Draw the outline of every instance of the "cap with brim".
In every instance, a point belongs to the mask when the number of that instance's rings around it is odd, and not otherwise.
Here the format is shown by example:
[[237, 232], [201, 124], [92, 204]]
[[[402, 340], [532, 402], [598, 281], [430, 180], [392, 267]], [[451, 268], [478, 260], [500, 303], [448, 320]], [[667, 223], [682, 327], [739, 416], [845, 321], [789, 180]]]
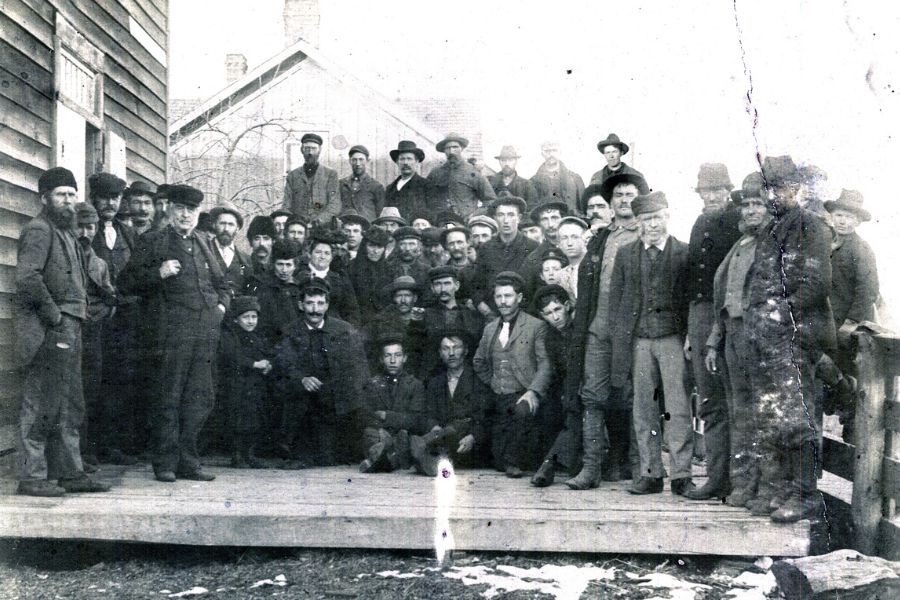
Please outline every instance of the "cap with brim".
[[231, 303], [231, 311], [233, 315], [238, 316], [250, 311], [260, 312], [260, 307], [259, 302], [257, 298], [253, 296], [236, 296]]
[[321, 146], [323, 143], [323, 138], [317, 134], [313, 133], [305, 133], [301, 138], [301, 143], [312, 142], [316, 143]]
[[287, 217], [289, 218], [293, 216], [293, 212], [289, 210], [285, 209], [278, 209], [274, 211], [269, 215], [273, 220], [279, 217]]
[[43, 172], [40, 177], [38, 182], [39, 194], [43, 194], [49, 192], [58, 187], [71, 187], [77, 190], [78, 186], [73, 173], [68, 169], [61, 167], [54, 167]]
[[176, 204], [186, 206], [192, 208], [196, 208], [202, 203], [204, 196], [200, 190], [191, 186], [180, 184], [170, 186], [168, 193], [168, 199], [171, 204]]
[[315, 276], [311, 276], [303, 281], [300, 286], [301, 299], [305, 295], [318, 293], [328, 295], [330, 295], [331, 287], [327, 280]]
[[535, 312], [539, 312], [539, 307], [544, 297], [555, 296], [560, 298], [565, 302], [571, 302], [571, 298], [567, 290], [558, 284], [552, 284], [543, 286], [536, 291], [532, 302], [532, 306], [535, 310]]
[[168, 199], [169, 189], [170, 191], [171, 185], [169, 184], [162, 184], [157, 187], [156, 193], [152, 196], [154, 200], [164, 199]]
[[665, 194], [659, 190], [646, 195], [639, 195], [632, 201], [631, 205], [632, 213], [636, 217], [642, 214], [647, 214], [659, 211], [668, 208], [668, 204]]
[[730, 195], [733, 201], [739, 203], [747, 198], [756, 197], [762, 197], [764, 183], [762, 173], [756, 171], [747, 175], [743, 180], [741, 189], [732, 191]]
[[494, 157], [494, 158], [498, 160], [507, 159], [517, 159], [521, 157], [513, 146], [508, 145], [501, 148], [500, 154]]
[[566, 224], [573, 224], [577, 225], [583, 229], [586, 230], [590, 229], [589, 224], [582, 219], [578, 217], [574, 216], [566, 216], [560, 220], [559, 227], [561, 227]]
[[405, 239], [416, 239], [420, 241], [422, 240], [422, 235], [420, 231], [414, 228], [406, 226], [404, 226], [397, 229], [393, 234], [395, 241], [399, 241]]
[[361, 226], [363, 230], [367, 230], [370, 226], [370, 222], [366, 218], [359, 214], [354, 212], [348, 212], [343, 214], [339, 217], [342, 223], [347, 224], [357, 224]]
[[393, 239], [389, 233], [377, 227], [372, 227], [364, 232], [363, 239], [371, 246], [386, 247]]
[[446, 265], [441, 265], [429, 269], [428, 274], [428, 279], [432, 282], [436, 280], [451, 277], [458, 280], [458, 270], [452, 266]]
[[523, 198], [511, 195], [502, 195], [493, 202], [490, 207], [490, 214], [495, 215], [498, 207], [503, 206], [516, 206], [519, 210], [520, 215], [526, 214], [527, 208], [527, 203]]
[[639, 194], [646, 195], [650, 190], [645, 179], [639, 175], [631, 173], [619, 173], [611, 176], [601, 183], [600, 193], [607, 202], [611, 202], [613, 192], [616, 186], [623, 183], [632, 184], [636, 186]]
[[864, 197], [858, 191], [843, 189], [838, 199], [824, 202], [824, 207], [829, 212], [833, 212], [837, 210], [846, 211], [856, 214], [860, 221], [869, 221], [871, 218], [871, 214], [863, 208]]
[[378, 218], [377, 218], [371, 223], [376, 225], [385, 222], [393, 222], [403, 226], [407, 225], [406, 220], [401, 217], [398, 207], [389, 206], [391, 207], [384, 207], [381, 212]]
[[348, 152], [348, 156], [351, 157], [356, 153], [361, 153], [367, 158], [369, 158], [370, 154], [368, 150], [365, 146], [361, 145], [353, 145]]
[[435, 227], [430, 227], [421, 231], [423, 244], [427, 247], [437, 246], [441, 245], [443, 229]]
[[784, 155], [773, 157], [765, 157], [762, 166], [762, 171], [763, 177], [767, 186], [775, 186], [800, 183], [800, 173], [793, 160], [790, 156]]
[[243, 228], [243, 218], [238, 209], [232, 204], [228, 202], [223, 202], [210, 210], [210, 216], [215, 224], [221, 214], [230, 214], [234, 216], [237, 222], [238, 228], [239, 229]]
[[484, 226], [490, 228], [495, 233], [497, 233], [499, 228], [497, 222], [492, 218], [486, 215], [477, 215], [472, 217], [468, 221], [468, 226], [470, 229], [475, 226]]
[[110, 173], [103, 172], [90, 175], [88, 179], [89, 188], [91, 197], [97, 197], [108, 198], [118, 196], [123, 193], [127, 185], [125, 181], [117, 176]]
[[123, 198], [127, 200], [128, 199], [135, 196], [140, 196], [144, 195], [152, 197], [155, 195], [156, 191], [155, 187], [148, 183], [143, 181], [137, 181], [130, 183], [132, 184], [123, 191]]
[[396, 278], [392, 282], [385, 286], [384, 291], [386, 295], [391, 296], [399, 290], [406, 290], [418, 293], [419, 289], [419, 285], [413, 277], [404, 275]]
[[569, 206], [564, 202], [555, 200], [551, 200], [543, 203], [532, 209], [529, 215], [532, 222], [536, 224], [539, 223], [540, 215], [543, 212], [547, 210], [559, 210], [561, 216], [566, 216], [569, 212]]
[[418, 162], [423, 162], [425, 158], [425, 154], [424, 151], [416, 146], [415, 142], [405, 140], [398, 143], [398, 148], [389, 152], [391, 160], [396, 163], [400, 154], [405, 153], [412, 153]]
[[97, 211], [91, 204], [81, 202], [75, 206], [76, 218], [78, 225], [84, 225], [99, 222], [99, 217]]
[[611, 145], [616, 146], [620, 149], [622, 154], [627, 154], [629, 150], [629, 146], [620, 140], [620, 138], [614, 133], [609, 133], [607, 138], [597, 143], [597, 147], [600, 152], [604, 152], [605, 147]]
[[498, 285], [513, 285], [524, 290], [525, 284], [523, 277], [514, 271], [502, 271], [494, 279], [493, 284], [494, 288]]
[[569, 263], [567, 256], [559, 249], [554, 247], [548, 247], [541, 253], [540, 262], [542, 263], [547, 260], [556, 260], [560, 262], [563, 267], [567, 266]]
[[443, 152], [446, 145], [451, 142], [455, 142], [459, 143], [462, 148], [466, 148], [469, 144], [469, 140], [456, 133], [448, 133], [447, 136], [436, 144], [436, 148], [438, 152]]

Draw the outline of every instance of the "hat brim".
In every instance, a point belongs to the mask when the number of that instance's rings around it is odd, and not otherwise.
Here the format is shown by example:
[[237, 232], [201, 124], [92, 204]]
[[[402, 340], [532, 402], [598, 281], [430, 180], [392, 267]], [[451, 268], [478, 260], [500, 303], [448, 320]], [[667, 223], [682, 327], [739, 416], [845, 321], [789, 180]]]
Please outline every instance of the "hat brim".
[[359, 215], [343, 215], [338, 217], [342, 223], [353, 223], [361, 225], [364, 228], [368, 228], [371, 224], [368, 220], [363, 217]]
[[398, 159], [400, 154], [405, 153], [413, 153], [418, 162], [423, 162], [425, 158], [425, 154], [423, 150], [419, 148], [414, 149], [402, 150], [391, 150], [389, 153], [391, 160], [396, 163]]
[[521, 156], [517, 154], [515, 155], [499, 155], [494, 157], [497, 161], [504, 159], [517, 159], [521, 158]]
[[626, 183], [635, 185], [638, 189], [639, 195], [644, 195], [648, 194], [650, 190], [645, 178], [639, 175], [631, 173], [619, 173], [611, 176], [604, 181], [600, 187], [600, 194], [608, 203], [611, 202], [612, 194], [615, 186], [621, 183]]
[[597, 143], [598, 152], [603, 153], [606, 146], [615, 146], [621, 150], [622, 156], [628, 153], [630, 149], [628, 145], [623, 142], [619, 141], [614, 141], [607, 139]]
[[469, 140], [465, 138], [459, 137], [449, 137], [442, 140], [436, 144], [436, 150], [439, 152], [443, 152], [447, 144], [451, 142], [458, 142], [464, 150], [469, 144]]
[[836, 210], [840, 210], [853, 213], [857, 215], [861, 221], [867, 221], [871, 220], [871, 214], [866, 210], [857, 206], [851, 205], [835, 200], [831, 201], [825, 201], [824, 206], [825, 210], [832, 214]]
[[527, 205], [524, 199], [512, 196], [508, 197], [499, 198], [492, 203], [489, 210], [489, 215], [493, 216], [496, 212], [497, 207], [505, 205], [514, 205], [519, 208], [520, 214], [525, 215], [527, 212]]
[[215, 222], [221, 214], [230, 214], [234, 216], [236, 220], [238, 225], [238, 229], [243, 229], [243, 218], [237, 211], [222, 207], [214, 207], [209, 213], [211, 219], [215, 224]]

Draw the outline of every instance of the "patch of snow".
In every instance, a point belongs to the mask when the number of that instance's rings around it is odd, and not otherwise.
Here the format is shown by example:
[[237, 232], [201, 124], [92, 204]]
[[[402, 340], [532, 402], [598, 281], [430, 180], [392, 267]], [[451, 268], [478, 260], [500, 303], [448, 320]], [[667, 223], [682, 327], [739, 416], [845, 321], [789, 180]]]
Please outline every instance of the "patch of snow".
[[615, 570], [592, 567], [545, 565], [539, 568], [522, 569], [517, 567], [500, 565], [495, 571], [485, 566], [455, 567], [444, 573], [445, 577], [460, 580], [465, 586], [485, 584], [489, 586], [482, 596], [489, 599], [497, 596], [502, 592], [527, 591], [535, 591], [550, 595], [559, 600], [578, 600], [592, 581], [613, 579]]
[[280, 574], [273, 579], [266, 579], [258, 581], [250, 586], [250, 589], [256, 588], [264, 586], [277, 586], [282, 587], [287, 585], [286, 577], [282, 574]]
[[644, 576], [640, 576], [627, 572], [627, 576], [631, 578], [639, 578], [646, 581], [639, 583], [639, 587], [665, 588], [670, 590], [670, 594], [666, 600], [695, 600], [697, 591], [711, 589], [710, 586], [706, 585], [682, 580], [672, 575], [665, 573], [650, 573]]
[[171, 598], [176, 598], [190, 596], [200, 595], [208, 593], [208, 589], [198, 586], [191, 588], [191, 589], [176, 593], [171, 593], [167, 596]]
[[396, 578], [400, 579], [419, 578], [425, 576], [422, 574], [417, 572], [405, 573], [401, 573], [396, 570], [389, 570], [376, 573], [376, 575], [387, 578], [388, 577]]
[[777, 582], [773, 572], [767, 572], [762, 574], [749, 572], [744, 572], [733, 580], [734, 583], [750, 586], [752, 589], [737, 589], [729, 590], [727, 597], [736, 600], [765, 600], [777, 587]]

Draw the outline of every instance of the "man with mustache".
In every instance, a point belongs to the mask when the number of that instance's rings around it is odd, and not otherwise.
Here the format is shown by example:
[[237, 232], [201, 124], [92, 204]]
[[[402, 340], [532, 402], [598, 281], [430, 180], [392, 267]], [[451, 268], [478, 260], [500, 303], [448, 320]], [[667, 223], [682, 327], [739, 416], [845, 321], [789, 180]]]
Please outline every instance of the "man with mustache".
[[489, 181], [472, 165], [463, 158], [463, 152], [469, 143], [467, 139], [455, 133], [450, 133], [442, 140], [436, 144], [437, 151], [446, 154], [446, 162], [432, 170], [427, 177], [431, 208], [436, 212], [440, 210], [449, 209], [464, 218], [468, 218], [481, 204], [488, 204], [497, 198]]
[[153, 198], [155, 191], [152, 185], [142, 181], [135, 181], [123, 192], [123, 201], [125, 202], [131, 216], [132, 229], [137, 237], [154, 228], [156, 210], [153, 202]]
[[399, 142], [398, 148], [390, 151], [391, 160], [397, 164], [400, 174], [386, 189], [384, 207], [395, 207], [399, 212], [399, 216], [407, 223], [417, 214], [434, 215], [437, 211], [432, 211], [429, 203], [426, 179], [417, 172], [419, 164], [425, 160], [425, 152], [416, 146], [415, 142], [405, 140]]
[[294, 215], [289, 211], [281, 208], [274, 211], [269, 215], [274, 224], [276, 233], [275, 238], [277, 240], [281, 240], [285, 239], [285, 232], [287, 220]]
[[327, 280], [329, 284], [329, 300], [330, 314], [350, 323], [356, 325], [360, 323], [360, 315], [357, 299], [352, 285], [346, 274], [333, 270], [332, 265], [334, 254], [335, 237], [330, 232], [316, 232], [310, 243], [308, 264], [303, 268], [298, 270], [297, 280], [301, 282], [314, 278]]
[[614, 216], [614, 212], [608, 202], [603, 196], [601, 192], [602, 185], [592, 184], [585, 188], [582, 198], [582, 202], [585, 207], [585, 215], [591, 228], [591, 232], [595, 234], [610, 225]]
[[37, 182], [43, 210], [23, 228], [19, 235], [16, 268], [15, 337], [17, 356], [25, 371], [25, 378], [19, 424], [19, 443], [20, 461], [18, 493], [35, 496], [60, 496], [67, 492], [101, 492], [110, 490], [109, 485], [92, 480], [85, 474], [81, 456], [79, 431], [85, 411], [82, 383], [82, 323], [87, 317], [87, 284], [83, 252], [75, 236], [75, 204], [77, 200], [77, 183], [71, 171], [57, 166], [43, 173]]
[[247, 278], [252, 273], [252, 264], [250, 258], [236, 247], [235, 240], [237, 234], [243, 226], [243, 218], [239, 210], [229, 202], [223, 202], [210, 211], [210, 216], [213, 223], [215, 234], [211, 244], [215, 258], [224, 275], [229, 287], [232, 291], [232, 297], [239, 295], [244, 288]]
[[536, 206], [538, 199], [534, 188], [530, 181], [519, 176], [516, 171], [516, 164], [520, 156], [513, 146], [503, 146], [499, 155], [495, 157], [501, 167], [500, 172], [488, 177], [489, 182], [497, 195], [504, 191], [524, 199], [529, 210]]
[[537, 247], [529, 253], [525, 260], [521, 271], [528, 287], [529, 297], [538, 288], [543, 286], [540, 278], [543, 259], [544, 255], [548, 250], [558, 248], [558, 230], [562, 218], [569, 215], [568, 206], [563, 202], [554, 200], [543, 203], [530, 211], [530, 220], [541, 229], [543, 239]]
[[552, 199], [564, 202], [572, 213], [580, 212], [579, 202], [584, 190], [584, 183], [580, 175], [568, 169], [559, 158], [561, 148], [557, 142], [548, 141], [541, 144], [541, 153], [544, 158], [544, 162], [530, 180], [539, 199]]
[[285, 183], [283, 209], [290, 213], [304, 216], [312, 223], [325, 224], [333, 216], [337, 216], [341, 211], [341, 202], [338, 190], [338, 176], [335, 170], [319, 164], [319, 158], [323, 141], [322, 137], [314, 133], [305, 133], [301, 139], [301, 149], [305, 164], [289, 172]]
[[342, 212], [354, 211], [369, 222], [373, 220], [380, 214], [385, 202], [385, 190], [383, 185], [371, 177], [367, 172], [369, 157], [369, 150], [364, 145], [356, 145], [350, 148], [348, 155], [352, 173], [339, 181], [339, 187]]
[[158, 186], [153, 198], [154, 208], [155, 212], [154, 219], [154, 229], [160, 229], [167, 225], [168, 191], [170, 186], [164, 183]]
[[422, 233], [411, 227], [401, 227], [394, 232], [393, 237], [395, 241], [395, 250], [387, 260], [390, 276], [394, 278], [405, 275], [413, 277], [419, 285], [424, 285], [427, 281], [427, 274], [431, 266], [422, 255]]
[[610, 177], [617, 174], [628, 174], [643, 177], [641, 173], [628, 165], [621, 160], [622, 156], [628, 153], [629, 149], [628, 145], [621, 141], [619, 137], [614, 133], [610, 133], [605, 139], [598, 142], [597, 148], [604, 156], [607, 162], [606, 166], [592, 175], [590, 182], [592, 184], [602, 184]]
[[271, 217], [260, 215], [253, 217], [247, 229], [246, 236], [251, 248], [250, 258], [252, 269], [245, 282], [245, 289], [249, 295], [254, 295], [256, 287], [261, 285], [271, 271], [271, 251], [276, 235], [275, 225]]

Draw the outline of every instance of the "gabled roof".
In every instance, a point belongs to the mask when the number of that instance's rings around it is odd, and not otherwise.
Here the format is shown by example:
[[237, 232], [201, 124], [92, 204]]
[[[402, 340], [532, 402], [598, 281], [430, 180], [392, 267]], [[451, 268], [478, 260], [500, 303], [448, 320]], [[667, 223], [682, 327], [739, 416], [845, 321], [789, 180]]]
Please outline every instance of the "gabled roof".
[[444, 137], [393, 101], [379, 93], [344, 69], [327, 60], [319, 49], [300, 39], [230, 84], [174, 122], [169, 129], [169, 143], [173, 145], [205, 126], [234, 111], [266, 91], [270, 87], [295, 73], [304, 61], [309, 60], [314, 62], [343, 86], [353, 87], [360, 96], [364, 97], [426, 139], [436, 143]]

